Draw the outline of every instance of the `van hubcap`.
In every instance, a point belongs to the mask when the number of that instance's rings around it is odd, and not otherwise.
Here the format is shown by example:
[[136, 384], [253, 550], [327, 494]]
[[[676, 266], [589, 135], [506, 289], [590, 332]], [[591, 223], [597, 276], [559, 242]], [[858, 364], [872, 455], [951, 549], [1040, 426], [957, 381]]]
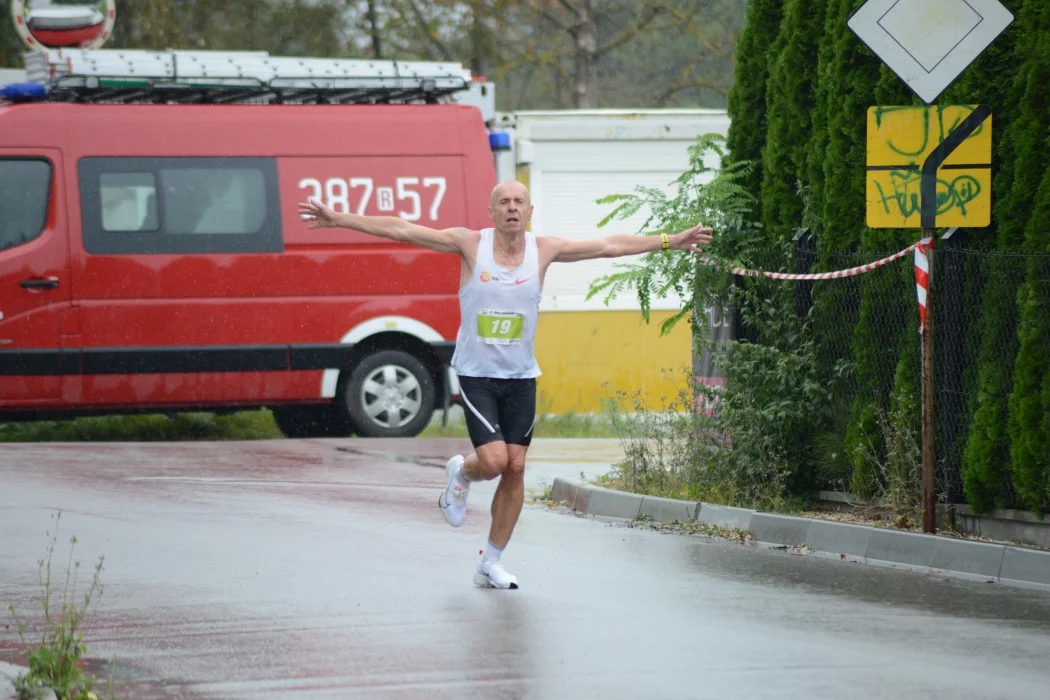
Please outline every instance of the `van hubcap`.
[[360, 400], [366, 414], [376, 424], [385, 428], [398, 428], [410, 423], [420, 413], [422, 393], [420, 385], [415, 376], [404, 368], [397, 365], [383, 365], [372, 371], [362, 384]]

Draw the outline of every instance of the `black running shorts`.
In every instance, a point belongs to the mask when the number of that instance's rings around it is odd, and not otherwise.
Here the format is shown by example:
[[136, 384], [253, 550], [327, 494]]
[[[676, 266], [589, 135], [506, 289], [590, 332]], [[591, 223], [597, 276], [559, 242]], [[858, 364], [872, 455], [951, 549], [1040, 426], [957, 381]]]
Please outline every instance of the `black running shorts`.
[[527, 446], [531, 443], [536, 407], [536, 379], [502, 379], [459, 376], [459, 380], [468, 432], [474, 447], [497, 441], [513, 444]]

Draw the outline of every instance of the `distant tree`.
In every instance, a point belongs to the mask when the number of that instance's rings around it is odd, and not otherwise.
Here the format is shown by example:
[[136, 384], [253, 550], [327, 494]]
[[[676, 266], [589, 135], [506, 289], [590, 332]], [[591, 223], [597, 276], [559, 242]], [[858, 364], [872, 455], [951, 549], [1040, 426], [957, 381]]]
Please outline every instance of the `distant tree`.
[[0, 0], [0, 67], [11, 68], [24, 68], [23, 46], [10, 20], [10, 0]]
[[341, 34], [343, 27], [343, 4], [336, 0], [182, 0], [176, 2], [120, 3], [113, 38], [106, 48], [136, 48], [158, 50], [176, 49], [189, 50], [264, 50], [276, 55], [331, 56], [346, 55], [345, 42]]
[[[955, 320], [963, 347], [953, 362], [961, 368], [962, 391], [970, 399], [937, 411], [945, 424], [955, 428], [944, 433], [951, 441], [938, 448], [938, 461], [962, 465], [962, 482], [970, 507], [983, 511], [997, 505], [1006, 507], [1012, 498], [1008, 467], [1008, 450], [999, 443], [1000, 455], [985, 454], [988, 444], [976, 437], [975, 413], [997, 390], [1005, 397], [1009, 389], [1016, 335], [1008, 330], [1016, 327], [1016, 305], [1003, 301], [1015, 299], [1021, 277], [1012, 257], [965, 255], [962, 260], [963, 308], [981, 310]], [[962, 74], [939, 100], [946, 104], [988, 104], [992, 107], [993, 153], [992, 221], [989, 227], [981, 229], [962, 229], [954, 237], [958, 244], [970, 249], [994, 250], [999, 244], [1002, 207], [1014, 178], [1014, 141], [1009, 137], [1023, 101], [1015, 86], [1020, 62], [1017, 54], [1021, 22], [1016, 20]], [[1017, 18], [1023, 0], [1000, 0]], [[982, 432], [989, 428], [989, 418], [995, 414], [986, 412], [982, 416]], [[1004, 411], [1000, 427], [991, 430], [1006, 432]], [[942, 376], [954, 370], [942, 363]], [[949, 415], [950, 410], [958, 410], [958, 415]], [[1000, 387], [988, 393], [988, 387]], [[982, 380], [986, 390], [979, 390]]]
[[[654, 0], [522, 0], [522, 8], [526, 14], [545, 21], [571, 39], [571, 52], [574, 63], [573, 78], [574, 106], [578, 108], [596, 108], [599, 104], [598, 63], [602, 56], [629, 43], [663, 11], [665, 3]], [[621, 24], [615, 34], [605, 37], [599, 32], [599, 28], [610, 14], [626, 12], [630, 15], [629, 21]]]

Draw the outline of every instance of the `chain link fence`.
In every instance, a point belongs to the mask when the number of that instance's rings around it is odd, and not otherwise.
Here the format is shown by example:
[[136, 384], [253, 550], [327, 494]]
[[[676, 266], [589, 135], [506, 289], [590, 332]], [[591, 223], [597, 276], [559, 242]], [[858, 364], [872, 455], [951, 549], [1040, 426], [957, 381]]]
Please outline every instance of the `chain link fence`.
[[[1050, 281], [1050, 255], [1010, 253], [968, 248], [962, 231], [939, 242], [934, 256], [932, 305], [934, 348], [935, 447], [938, 495], [949, 503], [965, 503], [961, 464], [977, 405], [980, 368], [992, 363], [1003, 372], [990, 395], [1006, 404], [1011, 390], [1009, 379], [1019, 349], [1017, 291], [1029, 274]], [[809, 330], [834, 392], [831, 431], [843, 437], [867, 405], [889, 407], [894, 390], [911, 392], [915, 407], [921, 406], [921, 340], [913, 255], [853, 277], [815, 281], [738, 280], [738, 284], [792, 285], [794, 314], [810, 317]], [[851, 268], [885, 258], [898, 250], [861, 251], [820, 256], [810, 236], [799, 236], [790, 252], [767, 253], [744, 262], [751, 269], [797, 273]], [[738, 312], [733, 324], [735, 339], [762, 343], [761, 332], [750, 328]], [[832, 385], [832, 369], [843, 363], [851, 369]]]

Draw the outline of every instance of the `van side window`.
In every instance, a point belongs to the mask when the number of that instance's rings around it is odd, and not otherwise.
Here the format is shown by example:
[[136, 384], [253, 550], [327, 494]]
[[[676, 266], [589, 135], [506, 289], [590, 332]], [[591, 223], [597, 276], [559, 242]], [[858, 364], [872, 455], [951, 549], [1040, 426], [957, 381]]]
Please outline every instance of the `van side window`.
[[276, 163], [270, 158], [94, 158], [82, 158], [78, 163], [85, 249], [93, 254], [251, 253], [280, 252], [283, 248]]
[[119, 173], [103, 172], [99, 176], [102, 225], [102, 230], [106, 232], [129, 232], [146, 231], [155, 232], [159, 230], [156, 199], [156, 181], [153, 173]]
[[51, 164], [44, 159], [0, 158], [0, 251], [15, 247], [36, 239], [43, 231], [47, 217], [51, 180]]

